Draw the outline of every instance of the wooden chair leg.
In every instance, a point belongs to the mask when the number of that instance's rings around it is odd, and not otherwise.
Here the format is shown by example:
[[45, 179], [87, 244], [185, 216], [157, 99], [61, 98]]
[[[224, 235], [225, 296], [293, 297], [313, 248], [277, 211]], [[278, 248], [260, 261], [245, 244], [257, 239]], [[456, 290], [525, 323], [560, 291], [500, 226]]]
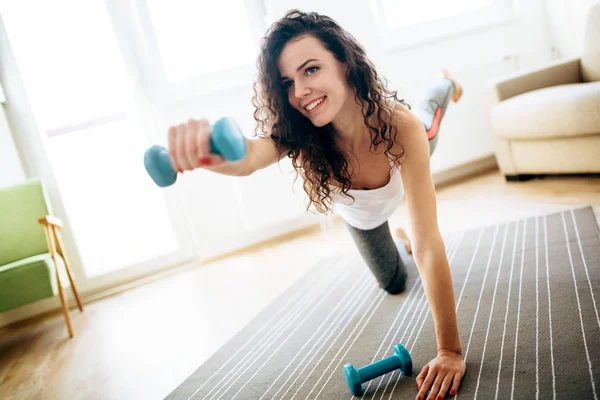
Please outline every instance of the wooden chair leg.
[[44, 230], [45, 232], [49, 250], [55, 265], [56, 276], [63, 312], [65, 319], [70, 339], [73, 337], [73, 331], [72, 327], [69, 313], [67, 300], [60, 280], [60, 276], [58, 272], [58, 267], [56, 250], [53, 236], [48, 226], [44, 226]]
[[78, 306], [81, 312], [83, 308], [73, 275], [68, 261], [60, 235], [56, 226], [52, 226], [51, 229], [53, 230], [55, 241], [56, 239], [57, 250], [63, 259], [68, 277]]

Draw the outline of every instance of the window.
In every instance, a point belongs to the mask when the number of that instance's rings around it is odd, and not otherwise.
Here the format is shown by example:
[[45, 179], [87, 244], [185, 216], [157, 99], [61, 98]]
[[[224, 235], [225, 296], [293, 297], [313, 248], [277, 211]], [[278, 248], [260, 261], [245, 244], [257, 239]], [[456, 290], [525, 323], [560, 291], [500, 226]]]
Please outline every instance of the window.
[[399, 47], [405, 47], [443, 38], [456, 34], [472, 30], [491, 26], [498, 23], [509, 22], [515, 19], [516, 14], [510, 0], [456, 0], [452, 1], [440, 0], [421, 0], [417, 2], [404, 0], [370, 0], [370, 5], [379, 29], [379, 33], [383, 38], [387, 50]]
[[165, 75], [169, 82], [183, 81], [208, 74], [230, 69], [254, 62], [258, 49], [248, 15], [248, 9], [242, 0], [197, 1], [181, 0], [145, 0]]
[[87, 278], [96, 277], [134, 266], [147, 265], [153, 260], [178, 251], [178, 246], [172, 222], [163, 196], [150, 182], [141, 162], [143, 152], [148, 146], [147, 127], [143, 125], [134, 101], [134, 95], [105, 4], [102, 0], [55, 0], [51, 2], [29, 1], [10, 2], [11, 6], [3, 9], [3, 20], [23, 85], [37, 125], [48, 162], [47, 167], [55, 177], [68, 219], [68, 226], [76, 238], [77, 248]]
[[389, 29], [395, 29], [408, 26], [415, 25], [432, 20], [436, 20], [479, 9], [488, 7], [494, 3], [494, 0], [455, 0], [451, 1], [429, 0], [412, 1], [408, 2], [393, 0], [382, 0], [383, 15], [385, 16], [385, 23]]
[[[179, 102], [198, 96], [207, 95], [251, 82], [256, 69], [255, 62], [258, 55], [258, 44], [265, 31], [265, 13], [261, 0], [236, 0], [200, 1], [178, 0], [167, 1], [161, 0], [134, 0], [134, 9], [123, 13], [132, 12], [134, 22], [126, 22], [120, 29], [128, 29], [130, 23], [135, 25], [134, 39], [140, 52], [138, 56], [143, 81], [152, 102], [157, 103], [168, 103]], [[111, 2], [122, 8], [122, 2], [111, 0]]]
[[[55, 1], [55, 7], [45, 3], [33, 5], [29, 2], [14, 2], [4, 10], [3, 15], [7, 31], [19, 68], [37, 117], [42, 123], [50, 136], [81, 124], [121, 116], [131, 98], [128, 92], [123, 90], [129, 83], [123, 67], [118, 49], [114, 43], [110, 23], [102, 2], [94, 1], [87, 5], [74, 1]], [[70, 18], [63, 12], [70, 9], [77, 18]], [[38, 11], [31, 14], [31, 7], [36, 7]], [[55, 22], [49, 21], [50, 15]]]

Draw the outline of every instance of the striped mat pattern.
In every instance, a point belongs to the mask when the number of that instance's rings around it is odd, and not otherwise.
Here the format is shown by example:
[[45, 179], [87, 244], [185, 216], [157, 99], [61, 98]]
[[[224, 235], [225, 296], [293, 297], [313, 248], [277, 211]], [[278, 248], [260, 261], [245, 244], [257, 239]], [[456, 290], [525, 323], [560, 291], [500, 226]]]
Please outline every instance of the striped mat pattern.
[[[598, 311], [600, 292], [600, 234], [591, 206], [450, 234], [444, 238], [453, 276], [458, 321], [467, 371], [456, 399], [597, 399], [600, 388], [600, 319]], [[166, 398], [177, 399], [352, 399], [343, 376], [343, 364], [352, 363], [358, 368], [391, 355], [394, 344], [402, 343], [412, 355], [414, 370], [412, 377], [393, 372], [363, 384], [366, 399], [414, 399], [417, 393], [415, 378], [422, 367], [436, 355], [436, 343], [433, 322], [416, 266], [410, 265], [407, 291], [394, 297], [379, 289], [359, 254], [351, 249], [349, 253], [322, 260], [305, 276], [225, 345]]]

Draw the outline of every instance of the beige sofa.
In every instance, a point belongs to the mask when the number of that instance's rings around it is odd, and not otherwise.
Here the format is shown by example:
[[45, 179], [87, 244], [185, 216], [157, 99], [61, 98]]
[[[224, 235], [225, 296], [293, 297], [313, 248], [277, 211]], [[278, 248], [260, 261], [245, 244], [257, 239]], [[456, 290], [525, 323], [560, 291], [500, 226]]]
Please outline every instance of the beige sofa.
[[496, 157], [500, 170], [508, 181], [529, 179], [538, 175], [553, 174], [600, 173], [600, 3], [590, 9], [585, 27], [584, 48], [581, 57], [559, 61], [541, 68], [499, 79], [491, 83], [490, 121], [495, 143]]

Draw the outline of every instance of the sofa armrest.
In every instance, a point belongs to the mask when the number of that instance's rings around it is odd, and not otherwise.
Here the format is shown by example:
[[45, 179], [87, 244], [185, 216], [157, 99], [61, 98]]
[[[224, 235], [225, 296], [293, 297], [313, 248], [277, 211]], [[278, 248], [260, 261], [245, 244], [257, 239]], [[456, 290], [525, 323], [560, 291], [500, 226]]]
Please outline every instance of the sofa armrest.
[[535, 90], [552, 86], [582, 82], [580, 63], [580, 57], [560, 61], [535, 69], [506, 76], [491, 82], [490, 87], [491, 97], [490, 101], [492, 105], [518, 95]]
[[63, 225], [62, 221], [58, 218], [53, 216], [47, 215], [48, 216], [40, 217], [38, 220], [39, 223], [43, 225], [53, 225], [59, 228], [60, 229]]

